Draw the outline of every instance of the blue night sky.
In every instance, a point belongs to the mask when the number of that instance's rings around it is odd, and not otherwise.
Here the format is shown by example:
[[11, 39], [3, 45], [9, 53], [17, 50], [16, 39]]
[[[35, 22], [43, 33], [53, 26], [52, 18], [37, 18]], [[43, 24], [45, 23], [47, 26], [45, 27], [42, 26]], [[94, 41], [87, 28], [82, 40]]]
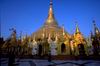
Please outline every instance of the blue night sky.
[[[30, 35], [37, 30], [42, 26], [43, 26], [44, 23], [46, 19], [48, 14], [49, 4], [50, 0], [0, 0], [0, 11], [1, 11], [0, 15], [1, 31], [1, 37], [5, 37], [6, 38], [10, 36], [11, 32], [11, 31], [8, 30], [13, 27], [16, 28], [17, 32], [18, 37], [20, 33], [21, 32], [21, 30], [23, 35], [27, 34]], [[100, 29], [100, 0], [53, 0], [53, 8], [55, 17], [59, 25], [62, 26], [63, 23], [65, 27], [65, 29], [68, 33], [73, 34], [75, 31], [75, 21], [77, 21], [79, 26], [80, 30], [84, 36], [88, 36], [89, 35], [91, 30], [93, 30], [93, 25], [92, 21], [95, 20], [96, 22], [97, 27]]]

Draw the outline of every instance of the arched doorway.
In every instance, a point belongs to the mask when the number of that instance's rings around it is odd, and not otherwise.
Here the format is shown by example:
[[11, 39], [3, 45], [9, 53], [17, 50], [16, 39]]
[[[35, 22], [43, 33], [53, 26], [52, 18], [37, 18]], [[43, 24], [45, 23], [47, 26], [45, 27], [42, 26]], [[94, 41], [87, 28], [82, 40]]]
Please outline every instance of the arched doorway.
[[64, 43], [62, 43], [61, 46], [61, 53], [64, 53], [66, 51], [66, 47]]
[[40, 43], [38, 46], [38, 55], [41, 56], [42, 52], [42, 45]]
[[85, 51], [84, 46], [83, 44], [78, 44], [79, 55], [85, 55]]
[[43, 55], [48, 55], [49, 51], [49, 44], [50, 43], [46, 42], [42, 44], [44, 45], [43, 48], [44, 46], [43, 50], [44, 48], [43, 52], [44, 50]]

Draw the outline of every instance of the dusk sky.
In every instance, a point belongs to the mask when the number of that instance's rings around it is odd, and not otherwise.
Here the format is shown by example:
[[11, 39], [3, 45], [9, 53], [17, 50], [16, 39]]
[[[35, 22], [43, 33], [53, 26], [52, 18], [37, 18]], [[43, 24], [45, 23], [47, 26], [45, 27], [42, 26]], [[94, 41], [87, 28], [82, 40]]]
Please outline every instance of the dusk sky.
[[[16, 28], [17, 34], [18, 37], [20, 33], [21, 32], [21, 30], [23, 35], [27, 34], [30, 35], [34, 32], [38, 30], [38, 29], [42, 27], [48, 15], [49, 5], [50, 0], [0, 0], [0, 10], [1, 14], [0, 12], [1, 33], [1, 37], [5, 37], [6, 38], [10, 36], [11, 32], [11, 31], [8, 30], [11, 28]], [[75, 21], [79, 22], [78, 23], [78, 27], [79, 25], [80, 30], [85, 37], [89, 36], [90, 35], [90, 31], [93, 30], [93, 25], [92, 21], [95, 20], [96, 22], [97, 27], [100, 29], [100, 0], [53, 0], [53, 9], [55, 17], [59, 25], [62, 26], [63, 23], [65, 28], [65, 29], [68, 33], [73, 34], [75, 31], [76, 26], [75, 25]]]

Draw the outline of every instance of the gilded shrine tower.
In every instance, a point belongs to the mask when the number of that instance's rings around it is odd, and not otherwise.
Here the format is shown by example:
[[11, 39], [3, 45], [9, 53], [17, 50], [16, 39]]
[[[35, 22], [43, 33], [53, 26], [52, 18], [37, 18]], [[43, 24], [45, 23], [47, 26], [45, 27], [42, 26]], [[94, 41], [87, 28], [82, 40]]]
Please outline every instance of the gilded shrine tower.
[[60, 37], [63, 37], [63, 33], [65, 32], [67, 35], [68, 33], [64, 31], [64, 30], [63, 27], [60, 27], [57, 22], [54, 16], [53, 9], [53, 5], [52, 0], [50, 0], [50, 3], [48, 15], [46, 20], [44, 24], [39, 30], [34, 33], [33, 32], [33, 37], [34, 35], [36, 39], [38, 39], [49, 38], [49, 35], [52, 39], [53, 38], [57, 37], [57, 39], [63, 39]]
[[[69, 44], [69, 37], [70, 35], [64, 30], [64, 26], [60, 27], [57, 22], [54, 15], [53, 10], [53, 5], [52, 0], [50, 0], [50, 3], [48, 15], [46, 20], [44, 24], [39, 30], [32, 34], [32, 40], [34, 36], [36, 38], [34, 39], [38, 42], [39, 40], [40, 43], [37, 44], [40, 44], [41, 43], [42, 47], [43, 47], [42, 51], [40, 50], [44, 56], [44, 54], [48, 54], [48, 53], [50, 49], [49, 50], [51, 43], [48, 41], [56, 41], [56, 45], [55, 43], [56, 47], [54, 50], [57, 52], [57, 56], [59, 54], [63, 54], [61, 53], [65, 54], [69, 54], [69, 49], [68, 51]], [[65, 40], [67, 44], [64, 44]], [[66, 40], [65, 38], [66, 36]], [[68, 47], [66, 47], [67, 45]], [[67, 53], [66, 51], [67, 49]]]

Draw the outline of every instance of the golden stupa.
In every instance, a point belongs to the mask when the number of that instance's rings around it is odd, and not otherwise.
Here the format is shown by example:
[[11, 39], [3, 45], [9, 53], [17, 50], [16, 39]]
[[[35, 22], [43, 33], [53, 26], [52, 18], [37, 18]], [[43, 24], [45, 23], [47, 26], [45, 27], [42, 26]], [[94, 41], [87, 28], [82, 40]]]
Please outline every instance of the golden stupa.
[[53, 10], [52, 5], [53, 7], [52, 1], [50, 1], [50, 6], [48, 16], [43, 26], [37, 31], [32, 34], [32, 35], [36, 37], [36, 39], [39, 39], [48, 38], [50, 34], [51, 38], [53, 38], [57, 36], [58, 39], [62, 39], [61, 36], [62, 38], [65, 32], [66, 35], [70, 35], [64, 30], [64, 27], [60, 27], [57, 22], [54, 16]]

